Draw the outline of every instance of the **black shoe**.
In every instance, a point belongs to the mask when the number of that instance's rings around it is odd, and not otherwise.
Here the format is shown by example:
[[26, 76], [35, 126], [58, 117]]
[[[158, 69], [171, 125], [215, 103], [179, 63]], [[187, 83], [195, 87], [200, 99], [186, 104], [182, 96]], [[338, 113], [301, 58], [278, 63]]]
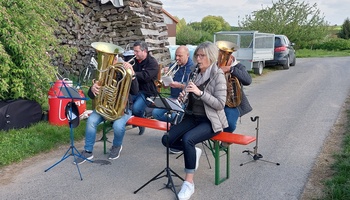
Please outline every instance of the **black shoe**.
[[109, 159], [112, 160], [119, 158], [121, 150], [122, 150], [122, 146], [116, 147], [117, 146], [112, 146], [111, 151], [110, 149]]
[[169, 152], [172, 154], [179, 154], [184, 153], [182, 152], [184, 151], [173, 148], [169, 148]]
[[94, 157], [92, 153], [93, 152], [88, 152], [84, 150], [80, 153], [80, 155], [75, 158], [73, 164], [81, 164], [85, 162], [86, 160], [90, 160]]
[[145, 131], [145, 127], [139, 127], [139, 135], [143, 135]]

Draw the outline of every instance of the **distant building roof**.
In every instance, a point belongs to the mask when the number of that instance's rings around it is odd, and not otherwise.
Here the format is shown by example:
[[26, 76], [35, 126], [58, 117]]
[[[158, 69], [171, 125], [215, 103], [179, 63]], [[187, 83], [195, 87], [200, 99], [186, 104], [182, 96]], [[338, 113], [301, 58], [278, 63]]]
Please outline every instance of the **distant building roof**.
[[163, 13], [173, 20], [176, 24], [177, 23], [180, 21], [178, 20], [173, 16], [165, 10], [162, 8]]

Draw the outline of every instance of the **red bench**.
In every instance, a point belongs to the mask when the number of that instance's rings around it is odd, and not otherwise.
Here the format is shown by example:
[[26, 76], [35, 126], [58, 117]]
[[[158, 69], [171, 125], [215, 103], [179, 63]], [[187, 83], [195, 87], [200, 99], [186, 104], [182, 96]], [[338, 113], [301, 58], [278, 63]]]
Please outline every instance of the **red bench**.
[[[212, 153], [215, 159], [215, 185], [218, 185], [229, 178], [230, 174], [230, 146], [225, 147], [219, 144], [222, 142], [243, 145], [247, 145], [255, 141], [256, 137], [241, 134], [225, 132], [221, 132], [209, 140], [209, 146], [208, 146]], [[168, 126], [166, 122], [161, 121], [152, 119], [137, 117], [133, 116], [128, 120], [127, 125], [141, 126], [154, 129], [163, 131], [167, 131]], [[221, 179], [220, 170], [220, 156], [221, 158], [220, 152], [223, 152], [226, 157], [226, 176]], [[103, 132], [104, 150], [105, 155], [106, 153], [106, 141], [107, 139], [106, 134], [112, 129], [110, 123], [105, 122], [103, 128]], [[169, 126], [170, 129], [170, 123]]]

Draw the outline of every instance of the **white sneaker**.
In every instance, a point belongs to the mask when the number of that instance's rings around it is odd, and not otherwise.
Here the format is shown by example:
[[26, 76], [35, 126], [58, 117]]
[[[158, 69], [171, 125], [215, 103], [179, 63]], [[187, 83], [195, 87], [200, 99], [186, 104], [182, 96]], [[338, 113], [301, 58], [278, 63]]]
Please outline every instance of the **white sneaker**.
[[178, 196], [179, 200], [186, 200], [190, 199], [191, 196], [194, 192], [194, 184], [191, 183], [187, 181], [184, 181], [181, 188], [180, 193], [179, 191]]
[[196, 154], [196, 163], [195, 170], [197, 170], [199, 165], [199, 160], [201, 156], [202, 150], [200, 148], [196, 147], [195, 146]]

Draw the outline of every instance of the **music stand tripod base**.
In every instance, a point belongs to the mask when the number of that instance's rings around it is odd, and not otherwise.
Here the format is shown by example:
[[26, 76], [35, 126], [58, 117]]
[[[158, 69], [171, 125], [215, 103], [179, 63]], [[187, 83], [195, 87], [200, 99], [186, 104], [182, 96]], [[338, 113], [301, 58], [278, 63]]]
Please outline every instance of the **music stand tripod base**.
[[[172, 179], [172, 176], [176, 176], [183, 181], [185, 180], [181, 177], [170, 168], [169, 163], [169, 152], [170, 154], [169, 147], [169, 140], [168, 136], [169, 132], [169, 120], [171, 116], [171, 111], [173, 111], [171, 107], [168, 106], [165, 102], [164, 98], [158, 93], [158, 95], [163, 103], [165, 105], [156, 107], [159, 108], [166, 109], [167, 111], [167, 122], [166, 120], [167, 126], [167, 130], [166, 134], [167, 138], [166, 145], [166, 165], [165, 169], [160, 172], [155, 176], [139, 188], [135, 191], [134, 190], [134, 194], [135, 194], [147, 185], [153, 181], [157, 180], [161, 178], [166, 177], [168, 178], [168, 181], [166, 185], [165, 183], [165, 187], [160, 189], [168, 188], [172, 190], [173, 191], [175, 195], [177, 200], [179, 200], [175, 186]], [[165, 175], [161, 175], [164, 171], [165, 173]]]
[[75, 147], [74, 144], [74, 136], [73, 129], [79, 125], [79, 111], [74, 101], [75, 100], [79, 99], [80, 100], [86, 100], [86, 98], [85, 97], [81, 97], [79, 93], [74, 89], [70, 87], [67, 87], [64, 81], [62, 82], [64, 86], [61, 86], [60, 90], [63, 95], [64, 96], [58, 96], [56, 97], [66, 99], [70, 99], [72, 100], [66, 104], [65, 109], [65, 113], [69, 123], [70, 131], [70, 146], [69, 148], [60, 160], [45, 170], [45, 172], [49, 171], [49, 170], [57, 165], [69, 157], [72, 156], [74, 157], [74, 163], [76, 166], [78, 170], [80, 177], [81, 180], [83, 180], [78, 164], [76, 158], [77, 157], [84, 159], [90, 162], [94, 162], [93, 161], [86, 158], [81, 155]]
[[256, 161], [261, 161], [278, 165], [280, 165], [280, 163], [274, 162], [269, 161], [261, 159], [262, 157], [263, 159], [263, 155], [257, 152], [258, 146], [258, 140], [259, 120], [259, 116], [258, 116], [253, 117], [255, 118], [251, 117], [251, 121], [257, 121], [256, 132], [256, 146], [254, 147], [254, 151], [246, 150], [245, 150], [241, 153], [246, 153], [251, 156], [252, 156], [253, 160], [243, 163], [240, 164], [240, 166], [242, 166], [249, 163]]

